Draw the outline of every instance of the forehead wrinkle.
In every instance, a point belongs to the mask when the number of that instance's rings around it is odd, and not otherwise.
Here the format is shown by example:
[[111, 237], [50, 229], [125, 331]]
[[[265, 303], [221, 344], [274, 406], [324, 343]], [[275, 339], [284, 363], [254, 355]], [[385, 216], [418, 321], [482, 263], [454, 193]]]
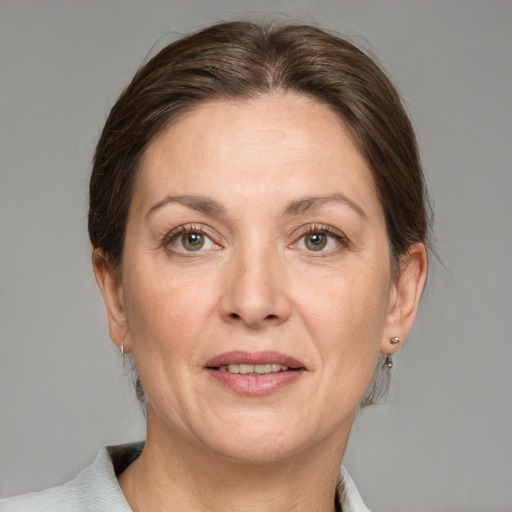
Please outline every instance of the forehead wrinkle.
[[347, 205], [361, 216], [366, 219], [367, 215], [361, 206], [352, 200], [340, 193], [336, 193], [328, 196], [308, 197], [291, 202], [283, 211], [282, 216], [289, 216], [301, 214], [307, 211], [315, 210], [328, 203], [335, 202]]
[[209, 198], [198, 196], [189, 195], [173, 196], [169, 195], [167, 196], [150, 207], [146, 214], [146, 217], [150, 215], [158, 209], [167, 204], [174, 203], [178, 203], [202, 213], [220, 216], [225, 214], [225, 208], [215, 201]]

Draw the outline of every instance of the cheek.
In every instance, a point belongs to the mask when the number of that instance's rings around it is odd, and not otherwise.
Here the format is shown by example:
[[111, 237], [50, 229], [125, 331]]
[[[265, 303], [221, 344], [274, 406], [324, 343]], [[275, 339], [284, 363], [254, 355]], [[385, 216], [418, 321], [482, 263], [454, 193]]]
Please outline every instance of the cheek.
[[148, 267], [139, 266], [140, 270], [126, 279], [126, 308], [135, 364], [144, 390], [150, 402], [159, 410], [167, 410], [176, 411], [186, 409], [188, 401], [198, 392], [194, 376], [202, 372], [201, 359], [201, 340], [207, 327], [206, 323], [216, 299], [211, 295], [219, 288], [211, 284], [205, 284], [202, 279], [187, 279], [180, 275], [158, 275], [150, 273]]
[[346, 334], [352, 333], [357, 337], [358, 332], [368, 334], [382, 327], [385, 319], [389, 297], [389, 279], [380, 272], [358, 271], [343, 269], [321, 279], [301, 280], [291, 284], [291, 290], [297, 290], [294, 300], [298, 308], [309, 312], [306, 316], [321, 329], [326, 329], [328, 333], [337, 331]]
[[330, 374], [335, 373], [339, 375], [339, 380], [348, 386], [352, 383], [371, 381], [380, 353], [380, 345], [385, 323], [389, 290], [389, 281], [384, 274], [377, 272], [355, 272], [345, 277], [342, 272], [325, 280], [294, 285], [300, 292], [295, 297], [296, 308], [316, 345], [323, 367], [330, 369]]
[[170, 275], [156, 277], [150, 277], [149, 273], [141, 272], [130, 279], [127, 289], [127, 302], [126, 306], [130, 331], [136, 351], [136, 345], [144, 346], [144, 350], [157, 349], [161, 351], [171, 352], [194, 349], [191, 340], [195, 339], [204, 327], [204, 319], [210, 312], [216, 301], [212, 296], [218, 288], [212, 284], [205, 283], [204, 279], [193, 278], [187, 279], [182, 276]]

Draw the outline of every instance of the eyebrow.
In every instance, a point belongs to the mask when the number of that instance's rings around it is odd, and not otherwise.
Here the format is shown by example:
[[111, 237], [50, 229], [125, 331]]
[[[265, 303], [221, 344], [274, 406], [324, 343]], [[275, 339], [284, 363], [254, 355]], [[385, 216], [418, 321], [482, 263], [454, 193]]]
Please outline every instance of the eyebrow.
[[[318, 209], [326, 203], [335, 202], [347, 205], [363, 217], [367, 219], [367, 214], [360, 205], [342, 194], [338, 193], [327, 196], [308, 197], [298, 200], [292, 202], [284, 209], [283, 216], [289, 216], [301, 214], [307, 211]], [[151, 206], [146, 214], [146, 218], [158, 209], [167, 204], [174, 203], [178, 203], [202, 213], [220, 216], [226, 213], [225, 208], [214, 200], [205, 197], [189, 195], [177, 196], [169, 195]]]
[[335, 202], [347, 205], [364, 218], [367, 218], [367, 214], [361, 206], [341, 193], [336, 193], [328, 196], [308, 197], [291, 202], [285, 209], [283, 215], [286, 216], [300, 214], [312, 210], [317, 209], [327, 203]]
[[225, 213], [225, 208], [215, 201], [211, 199], [198, 196], [185, 195], [181, 196], [173, 196], [169, 195], [164, 198], [153, 205], [150, 208], [146, 214], [146, 218], [158, 209], [167, 204], [174, 203], [178, 203], [203, 213], [215, 215], [221, 215]]

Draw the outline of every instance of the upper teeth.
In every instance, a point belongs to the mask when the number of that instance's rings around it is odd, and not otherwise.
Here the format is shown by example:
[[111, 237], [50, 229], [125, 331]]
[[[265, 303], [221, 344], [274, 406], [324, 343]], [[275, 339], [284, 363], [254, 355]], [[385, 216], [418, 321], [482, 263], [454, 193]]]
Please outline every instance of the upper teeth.
[[288, 370], [288, 366], [277, 364], [261, 364], [257, 365], [245, 364], [231, 364], [227, 365], [223, 365], [219, 367], [219, 371], [227, 371], [231, 373], [242, 374], [251, 374], [249, 373], [264, 374], [274, 372], [284, 371]]

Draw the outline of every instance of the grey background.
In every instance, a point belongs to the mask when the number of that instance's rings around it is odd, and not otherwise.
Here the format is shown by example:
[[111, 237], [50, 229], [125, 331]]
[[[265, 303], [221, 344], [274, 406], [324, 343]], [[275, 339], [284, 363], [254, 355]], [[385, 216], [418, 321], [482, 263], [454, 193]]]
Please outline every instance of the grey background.
[[101, 446], [142, 438], [143, 423], [119, 355], [108, 339], [106, 315], [92, 275], [86, 231], [87, 180], [93, 148], [109, 107], [157, 40], [153, 53], [176, 36], [216, 20], [237, 18], [237, 13], [279, 11], [338, 30], [372, 50], [402, 92], [418, 134], [427, 178], [434, 197], [439, 251], [446, 268], [434, 264], [433, 275], [420, 318], [397, 359], [391, 396], [386, 404], [365, 411], [356, 422], [345, 462], [369, 507], [379, 512], [512, 511], [512, 130], [512, 3], [508, 1], [399, 0], [327, 1], [205, 1], [109, 1], [2, 0], [0, 6], [0, 495], [6, 496], [63, 482], [92, 460]]

